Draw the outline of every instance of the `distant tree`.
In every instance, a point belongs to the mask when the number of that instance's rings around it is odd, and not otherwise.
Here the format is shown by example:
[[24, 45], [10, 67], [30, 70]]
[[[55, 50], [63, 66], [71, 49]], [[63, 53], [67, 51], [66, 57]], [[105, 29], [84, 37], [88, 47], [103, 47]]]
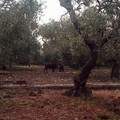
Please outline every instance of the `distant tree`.
[[32, 60], [32, 56], [34, 56], [35, 52], [39, 53], [38, 52], [40, 48], [41, 47], [39, 42], [37, 41], [38, 33], [37, 29], [39, 26], [37, 22], [38, 20], [38, 16], [39, 14], [39, 17], [42, 12], [42, 7], [43, 3], [36, 0], [25, 0], [16, 2], [15, 0], [3, 0], [3, 2], [1, 2], [0, 9], [0, 39], [0, 58], [1, 56], [0, 63], [3, 65], [10, 65], [10, 67], [12, 63], [21, 63], [30, 64]]
[[[66, 65], [67, 65], [74, 68], [79, 68], [79, 66], [82, 66], [84, 62], [89, 55], [88, 54], [88, 50], [86, 46], [80, 38], [78, 41], [79, 35], [76, 31], [74, 31], [72, 24], [71, 24], [69, 19], [65, 19], [67, 20], [62, 20], [57, 22], [53, 20], [48, 23], [41, 26], [40, 27], [40, 35], [42, 36], [43, 42], [43, 47], [42, 51], [43, 51], [44, 60], [47, 62], [60, 60], [62, 59]], [[83, 47], [80, 47], [81, 46]]]
[[[92, 93], [90, 89], [86, 88], [86, 85], [87, 79], [93, 68], [95, 67], [97, 59], [98, 59], [99, 52], [104, 45], [108, 42], [115, 39], [112, 39], [119, 35], [118, 34], [120, 26], [120, 14], [119, 10], [120, 6], [120, 2], [115, 0], [111, 1], [105, 0], [100, 0], [102, 1], [96, 0], [96, 2], [95, 2], [91, 0], [78, 0], [74, 1], [70, 0], [58, 0], [60, 1], [60, 5], [64, 7], [66, 9], [70, 16], [71, 21], [74, 27], [79, 34], [83, 39], [84, 42], [88, 47], [90, 51], [90, 57], [86, 64], [83, 67], [80, 74], [74, 78], [74, 88], [71, 92], [71, 90], [67, 93], [70, 95], [76, 96], [83, 95], [89, 95]], [[81, 10], [82, 5], [85, 5], [88, 9], [89, 11], [92, 7], [93, 13], [93, 15], [91, 11], [88, 18], [85, 19], [89, 22], [88, 23], [89, 26], [86, 27], [86, 24], [82, 23], [78, 18], [74, 7], [77, 6], [76, 10]], [[92, 27], [90, 23], [92, 23], [93, 26]], [[91, 31], [92, 29], [93, 33], [89, 31]]]
[[120, 45], [119, 36], [115, 38], [116, 40], [116, 38], [119, 40], [115, 41], [117, 40], [113, 41], [115, 40], [110, 41], [105, 45], [101, 51], [100, 56], [101, 60], [99, 60], [102, 64], [103, 62], [103, 65], [111, 66], [112, 67], [111, 70], [111, 78], [115, 78], [114, 77], [118, 79], [120, 76]]
[[60, 36], [58, 36], [60, 29], [59, 31], [60, 27], [60, 23], [58, 22], [54, 22], [56, 21], [52, 20], [48, 23], [40, 26], [39, 33], [41, 35], [43, 42], [42, 49], [44, 60], [45, 63], [50, 62], [57, 62], [58, 58], [59, 60], [60, 54], [59, 50], [58, 37]]

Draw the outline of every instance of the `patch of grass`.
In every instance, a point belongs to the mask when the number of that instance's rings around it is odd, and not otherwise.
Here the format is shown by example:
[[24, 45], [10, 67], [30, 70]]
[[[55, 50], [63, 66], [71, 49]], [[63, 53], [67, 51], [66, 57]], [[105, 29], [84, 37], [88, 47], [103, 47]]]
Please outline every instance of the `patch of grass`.
[[115, 114], [114, 112], [107, 111], [103, 111], [103, 113], [101, 113], [93, 118], [95, 119], [93, 120], [120, 120], [120, 116]]
[[83, 104], [87, 104], [92, 105], [92, 104], [96, 105], [104, 102], [100, 99], [92, 98], [93, 97], [84, 98], [86, 97], [81, 98], [77, 97], [79, 98], [76, 98], [72, 101], [70, 102], [76, 104], [76, 105]]
[[109, 74], [111, 70], [108, 68], [100, 68], [93, 70], [92, 74], [94, 75], [99, 74], [99, 75], [102, 74]]
[[102, 103], [104, 102], [100, 99], [90, 98], [85, 99], [87, 98], [82, 98], [78, 97], [72, 98], [73, 97], [69, 98], [65, 97], [64, 99], [55, 98], [54, 100], [51, 100], [50, 99], [49, 104], [54, 105], [58, 108], [62, 106], [62, 105], [65, 106], [63, 105], [68, 106], [73, 106], [71, 107], [75, 106], [73, 107], [77, 106], [76, 107], [80, 105], [91, 105], [89, 106], [93, 105], [97, 105], [101, 103]]
[[120, 93], [120, 90], [118, 89], [114, 90], [115, 93]]
[[19, 105], [23, 106], [28, 104], [28, 102], [24, 100], [20, 101], [19, 100]]
[[25, 66], [27, 65], [16, 65], [13, 67], [18, 68], [43, 68], [45, 66], [39, 65], [33, 65], [27, 66], [29, 65]]
[[0, 101], [0, 105], [8, 105], [14, 103], [14, 101], [8, 98], [1, 98]]

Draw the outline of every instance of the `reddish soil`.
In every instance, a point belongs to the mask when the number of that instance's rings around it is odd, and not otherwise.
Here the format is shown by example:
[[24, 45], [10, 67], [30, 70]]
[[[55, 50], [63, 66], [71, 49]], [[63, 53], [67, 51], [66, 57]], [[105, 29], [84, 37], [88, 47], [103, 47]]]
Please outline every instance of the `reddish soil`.
[[[0, 120], [120, 120], [120, 90], [114, 90], [110, 91], [106, 90], [101, 90], [93, 91], [93, 95], [89, 98], [71, 97], [64, 96], [63, 94], [66, 90], [39, 90], [41, 91], [35, 90], [26, 90], [18, 88], [19, 89], [8, 89], [0, 90]], [[39, 68], [15, 69], [8, 71], [7, 70], [5, 74], [0, 74], [0, 81], [6, 81], [11, 80], [15, 81], [20, 80], [25, 80], [30, 84], [61, 84], [72, 83], [72, 77], [79, 71], [75, 71], [68, 69], [66, 69], [64, 73], [57, 72], [53, 73], [50, 70], [48, 73], [44, 73], [43, 68]], [[111, 82], [109, 75], [110, 71], [108, 70], [94, 70], [91, 74], [89, 78], [89, 82], [95, 82], [93, 83], [104, 82]]]
[[[28, 84], [69, 84], [73, 83], [73, 79], [72, 81], [73, 76], [79, 73], [80, 72], [79, 70], [75, 70], [69, 69], [66, 67], [65, 68], [65, 72], [58, 72], [57, 70], [54, 72], [51, 71], [53, 70], [48, 70], [48, 73], [44, 72], [44, 68], [41, 66], [36, 66], [32, 67], [27, 67], [23, 68], [23, 67], [16, 68], [6, 71], [6, 74], [5, 73], [5, 71], [0, 71], [0, 73], [4, 73], [4, 74], [0, 74], [0, 81], [6, 81], [10, 80], [14, 81], [23, 80], [27, 81]], [[89, 82], [96, 83], [106, 82], [109, 83], [114, 82], [115, 84], [116, 80], [111, 80], [110, 77], [110, 69], [94, 69], [92, 73], [90, 75], [88, 79], [88, 84]], [[120, 82], [120, 80], [117, 80], [117, 82]]]
[[32, 96], [30, 96], [29, 91], [18, 93], [12, 92], [8, 90], [0, 91], [0, 97], [1, 95], [0, 102], [0, 120], [120, 120], [120, 91], [102, 91], [104, 90], [98, 91], [93, 91], [93, 95], [91, 98], [87, 98], [71, 97], [64, 96], [61, 94], [65, 91], [64, 90], [60, 91], [56, 90], [45, 90], [41, 93], [37, 93], [36, 95]]

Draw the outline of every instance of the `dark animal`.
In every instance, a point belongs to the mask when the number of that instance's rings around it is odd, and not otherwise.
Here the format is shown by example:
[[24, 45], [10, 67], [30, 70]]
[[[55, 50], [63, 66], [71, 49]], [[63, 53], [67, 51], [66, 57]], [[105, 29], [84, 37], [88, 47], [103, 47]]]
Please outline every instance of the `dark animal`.
[[116, 60], [113, 64], [111, 74], [111, 79], [115, 78], [118, 79], [119, 77], [119, 65]]
[[120, 76], [120, 65], [117, 60], [118, 59], [111, 59], [107, 61], [112, 64], [114, 64], [112, 66], [111, 75], [111, 79], [116, 78], [114, 79], [118, 79]]
[[2, 65], [2, 70], [7, 70], [7, 67], [4, 65]]
[[58, 68], [56, 67], [58, 67], [56, 63], [47, 63], [46, 65], [45, 63], [44, 71], [47, 72], [49, 70], [47, 69], [52, 69], [52, 72], [56, 71], [54, 70]]
[[59, 65], [59, 72], [64, 72], [64, 66], [61, 62]]

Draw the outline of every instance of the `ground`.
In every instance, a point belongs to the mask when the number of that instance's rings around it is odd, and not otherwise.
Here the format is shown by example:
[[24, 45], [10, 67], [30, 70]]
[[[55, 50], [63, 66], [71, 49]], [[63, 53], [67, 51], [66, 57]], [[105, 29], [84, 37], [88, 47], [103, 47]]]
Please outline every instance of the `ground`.
[[[63, 94], [65, 90], [47, 90], [49, 89], [41, 90], [35, 90], [23, 89], [17, 88], [19, 89], [1, 89], [0, 92], [0, 120], [120, 120], [120, 90], [93, 90], [93, 94], [90, 98], [70, 97], [64, 96]], [[76, 73], [77, 75], [78, 70], [73, 70], [66, 68], [64, 73], [60, 73], [57, 71], [53, 74], [50, 70], [48, 73], [44, 73], [43, 68], [44, 67], [34, 67], [30, 68], [20, 68], [14, 69], [7, 71], [7, 74], [0, 74], [0, 81], [6, 81], [10, 80], [13, 81], [22, 80], [26, 80], [28, 84], [65, 84], [72, 83], [72, 75], [73, 77]], [[93, 83], [108, 83], [112, 84], [114, 82], [118, 82], [116, 81], [110, 80], [110, 70], [108, 69], [95, 69], [91, 74], [88, 80], [88, 82]], [[3, 73], [2, 70], [1, 73]]]
[[[48, 73], [44, 72], [44, 67], [42, 66], [37, 66], [27, 67], [20, 66], [13, 69], [9, 70], [8, 69], [8, 74], [1, 74], [2, 73], [5, 71], [0, 71], [0, 82], [1, 81], [5, 80], [6, 81], [10, 80], [14, 81], [23, 80], [27, 81], [28, 84], [42, 84], [40, 85], [47, 84], [69, 84], [73, 83], [73, 76], [77, 74], [78, 72], [79, 74], [79, 70], [73, 70], [67, 67], [65, 67], [65, 72], [58, 72], [58, 70], [57, 70], [54, 72], [51, 71], [53, 70], [48, 70]], [[93, 70], [88, 79], [88, 83], [105, 83], [103, 82], [109, 83], [114, 82], [115, 84], [116, 80], [111, 80], [110, 77], [110, 70], [111, 72], [110, 68], [97, 68]], [[116, 81], [120, 83], [120, 80]]]

